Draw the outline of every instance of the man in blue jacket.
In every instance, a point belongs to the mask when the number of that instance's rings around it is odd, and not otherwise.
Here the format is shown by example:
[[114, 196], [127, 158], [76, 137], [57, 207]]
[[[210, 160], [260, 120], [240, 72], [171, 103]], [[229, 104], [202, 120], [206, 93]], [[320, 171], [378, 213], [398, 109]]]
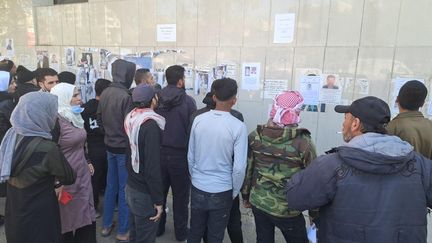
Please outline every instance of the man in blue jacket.
[[379, 98], [369, 96], [355, 101], [349, 106], [336, 106], [334, 111], [345, 114], [342, 131], [345, 144], [335, 149], [331, 153], [317, 158], [305, 170], [295, 174], [287, 184], [287, 195], [289, 207], [299, 210], [304, 210], [320, 207], [320, 215], [317, 221], [318, 231], [318, 239], [320, 243], [336, 243], [357, 242], [380, 243], [411, 242], [426, 243], [427, 229], [427, 206], [432, 206], [432, 162], [414, 151], [411, 145], [397, 137], [386, 134], [385, 126], [390, 120], [390, 111], [388, 105]]

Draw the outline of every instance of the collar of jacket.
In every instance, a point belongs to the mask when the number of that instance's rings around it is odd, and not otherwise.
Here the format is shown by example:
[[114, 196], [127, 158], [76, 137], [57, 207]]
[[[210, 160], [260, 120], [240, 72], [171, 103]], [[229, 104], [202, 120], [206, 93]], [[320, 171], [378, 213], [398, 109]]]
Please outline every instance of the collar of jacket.
[[396, 119], [401, 118], [418, 117], [422, 117], [422, 118], [424, 117], [422, 113], [419, 111], [407, 111], [405, 112], [400, 113], [394, 118]]

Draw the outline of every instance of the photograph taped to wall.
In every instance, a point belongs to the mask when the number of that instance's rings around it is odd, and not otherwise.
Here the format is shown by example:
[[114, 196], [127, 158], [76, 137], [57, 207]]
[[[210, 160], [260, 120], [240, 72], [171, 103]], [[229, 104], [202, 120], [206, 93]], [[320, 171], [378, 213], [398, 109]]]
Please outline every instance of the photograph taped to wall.
[[192, 69], [193, 68], [188, 67], [184, 67], [185, 69], [185, 74], [184, 72], [185, 78], [185, 89], [188, 90], [193, 90], [194, 88], [194, 73]]
[[99, 68], [102, 70], [107, 70], [108, 68], [108, 51], [104, 49], [100, 49], [99, 54]]
[[319, 77], [321, 77], [321, 86], [319, 98], [320, 103], [337, 104], [341, 103], [342, 89], [339, 87], [340, 83], [339, 76], [336, 74], [323, 74]]
[[58, 55], [54, 54], [52, 54], [50, 60], [50, 67], [58, 72], [60, 72], [60, 64], [58, 59]]
[[66, 66], [73, 66], [75, 63], [75, 51], [74, 47], [67, 47], [64, 49], [65, 55], [65, 60]]
[[78, 65], [80, 67], [92, 67], [93, 65], [93, 54], [89, 52], [85, 52], [80, 55], [82, 55], [80, 61]]
[[304, 99], [304, 104], [307, 105], [318, 105], [319, 101], [319, 96], [321, 81], [321, 77], [319, 76], [315, 76], [311, 74], [312, 75], [304, 75], [300, 77], [299, 82], [299, 90], [302, 95]]
[[5, 51], [5, 56], [10, 59], [14, 57], [15, 56], [15, 52], [14, 41], [12, 38], [7, 38], [5, 41], [5, 47], [6, 53]]
[[243, 63], [242, 66], [242, 89], [245, 90], [259, 90], [260, 86], [260, 63]]
[[48, 51], [44, 50], [39, 50], [37, 51], [36, 52], [37, 62], [36, 67], [39, 68], [49, 68], [49, 55]]
[[204, 95], [208, 92], [209, 82], [209, 73], [206, 71], [196, 71], [195, 73], [195, 77], [194, 94], [197, 95]]

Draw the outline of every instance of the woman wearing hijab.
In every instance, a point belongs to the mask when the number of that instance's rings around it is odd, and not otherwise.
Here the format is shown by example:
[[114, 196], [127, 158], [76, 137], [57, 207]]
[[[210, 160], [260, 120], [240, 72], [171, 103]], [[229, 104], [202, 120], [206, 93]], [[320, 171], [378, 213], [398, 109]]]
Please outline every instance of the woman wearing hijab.
[[256, 225], [257, 243], [273, 243], [275, 226], [279, 228], [287, 242], [298, 243], [308, 242], [306, 234], [305, 223], [302, 212], [290, 209], [285, 197], [285, 185], [294, 173], [306, 167], [316, 156], [316, 151], [311, 139], [310, 132], [306, 129], [298, 127], [300, 111], [303, 104], [303, 98], [298, 91], [285, 91], [275, 97], [269, 119], [266, 125], [259, 125], [249, 136], [248, 166], [242, 190], [243, 202], [246, 208], [252, 207]]
[[52, 141], [50, 132], [54, 127], [57, 114], [57, 98], [49, 93], [31, 92], [21, 97], [10, 118], [12, 126], [7, 132], [0, 146], [0, 181], [7, 181], [6, 220], [5, 229], [7, 243], [20, 243], [24, 242], [43, 243], [49, 242], [56, 243], [61, 242], [61, 234], [59, 208], [55, 188], [61, 185], [68, 185], [74, 183], [75, 177], [72, 169], [57, 145]]
[[60, 203], [61, 227], [62, 225], [63, 242], [68, 243], [96, 243], [96, 235], [95, 212], [93, 200], [93, 195], [91, 183], [91, 176], [93, 172], [93, 167], [87, 163], [84, 148], [86, 137], [86, 132], [84, 128], [84, 122], [80, 114], [84, 110], [80, 107], [81, 101], [79, 92], [74, 85], [66, 83], [60, 83], [51, 89], [51, 93], [57, 95], [58, 99], [58, 113], [60, 132], [58, 143], [66, 158], [70, 164], [77, 176], [76, 182], [72, 185], [63, 187], [62, 193], [67, 195], [70, 199]]

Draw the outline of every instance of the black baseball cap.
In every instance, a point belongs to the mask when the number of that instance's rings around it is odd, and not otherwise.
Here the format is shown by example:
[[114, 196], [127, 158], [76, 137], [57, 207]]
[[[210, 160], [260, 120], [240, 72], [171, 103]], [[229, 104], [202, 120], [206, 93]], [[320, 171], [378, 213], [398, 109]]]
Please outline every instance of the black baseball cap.
[[150, 102], [156, 93], [155, 89], [151, 86], [147, 84], [141, 84], [137, 86], [136, 86], [133, 91], [132, 94], [132, 98], [133, 102], [140, 102], [145, 103]]
[[337, 105], [334, 110], [339, 113], [351, 113], [355, 117], [359, 118], [361, 122], [365, 123], [374, 127], [379, 127], [386, 124], [390, 121], [391, 113], [388, 104], [384, 101], [376, 97], [372, 96], [368, 96], [363, 98], [355, 100], [350, 106]]

